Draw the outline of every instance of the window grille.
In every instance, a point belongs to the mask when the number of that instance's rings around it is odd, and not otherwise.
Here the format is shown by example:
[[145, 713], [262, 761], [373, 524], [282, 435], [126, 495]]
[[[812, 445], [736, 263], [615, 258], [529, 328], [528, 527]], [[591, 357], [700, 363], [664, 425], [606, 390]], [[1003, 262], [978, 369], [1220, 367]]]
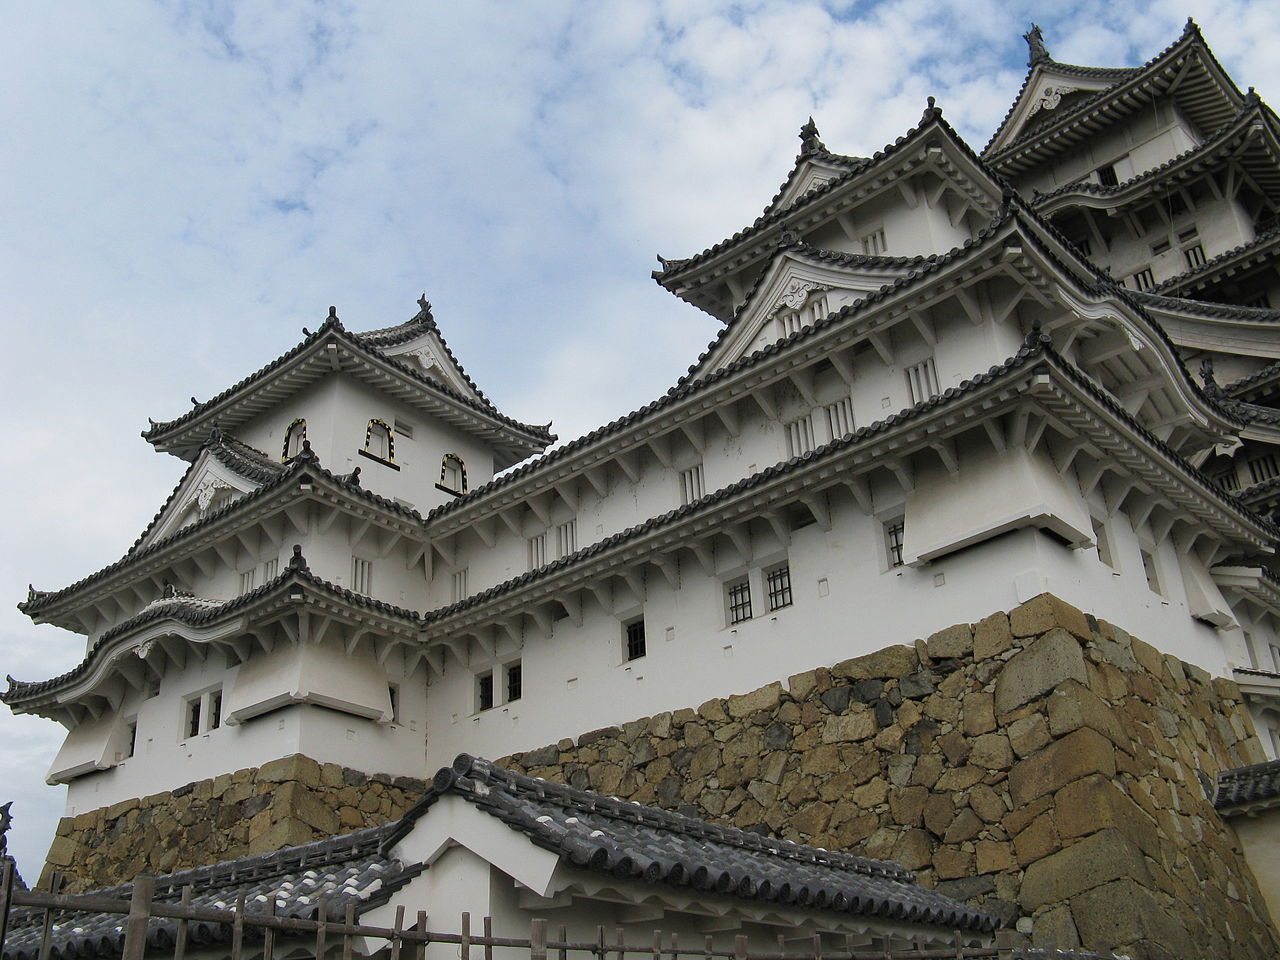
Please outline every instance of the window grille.
[[209, 695], [209, 714], [207, 730], [218, 729], [221, 725], [222, 715], [222, 693], [220, 689]]
[[464, 599], [468, 594], [468, 569], [464, 568], [455, 572], [451, 576], [451, 602], [458, 602]]
[[800, 456], [814, 449], [815, 445], [812, 413], [786, 424], [788, 454], [790, 458]]
[[681, 498], [681, 504], [688, 504], [701, 499], [704, 495], [704, 477], [702, 464], [698, 464], [680, 472]]
[[393, 419], [393, 427], [395, 435], [402, 438], [412, 440], [414, 436], [414, 427], [409, 423], [398, 418]]
[[1171, 248], [1171, 243], [1167, 238], [1152, 244], [1151, 249], [1152, 254], [1157, 256], [1166, 252]]
[[1265, 454], [1248, 460], [1248, 466], [1253, 484], [1257, 484], [1273, 478], [1280, 474], [1280, 468], [1277, 464], [1277, 460], [1275, 454]]
[[528, 561], [530, 570], [535, 570], [545, 565], [547, 561], [546, 550], [546, 532], [528, 538]]
[[783, 565], [766, 572], [766, 590], [769, 610], [774, 611], [791, 605], [793, 601], [789, 565]]
[[1236, 491], [1239, 487], [1239, 483], [1234, 463], [1214, 475], [1211, 479], [1219, 486], [1228, 491]]
[[628, 661], [639, 659], [646, 655], [646, 633], [643, 618], [629, 622], [625, 626], [625, 654]]
[[903, 518], [897, 518], [885, 524], [886, 547], [890, 568], [900, 567], [904, 565], [904, 554], [903, 550], [905, 525]]
[[272, 580], [277, 576], [278, 570], [278, 558], [273, 558], [264, 562], [263, 569], [264, 582]]
[[794, 311], [788, 310], [779, 315], [782, 331], [782, 336], [786, 337], [799, 332], [802, 328], [804, 324], [803, 320], [799, 311]]
[[887, 248], [885, 234], [883, 228], [879, 228], [865, 235], [861, 239], [862, 251], [864, 255], [872, 256], [876, 256], [884, 254]]
[[482, 711], [490, 709], [494, 706], [494, 696], [493, 675], [491, 671], [482, 674], [477, 677], [477, 710]]
[[727, 585], [727, 589], [729, 620], [730, 625], [746, 621], [752, 617], [752, 608], [749, 582], [746, 578]]
[[256, 576], [256, 571], [252, 569], [241, 572], [239, 576], [240, 586], [239, 594], [244, 594], [254, 589]]
[[918, 363], [905, 368], [905, 374], [911, 406], [920, 403], [940, 393], [934, 359], [930, 357]]
[[1145, 291], [1151, 289], [1155, 284], [1154, 277], [1151, 269], [1148, 267], [1135, 272], [1130, 278], [1134, 290]]
[[832, 439], [837, 439], [853, 432], [855, 426], [853, 417], [852, 400], [846, 397], [826, 406], [825, 410], [827, 422]]
[[513, 702], [522, 698], [522, 666], [519, 661], [506, 667], [506, 702]]
[[372, 591], [372, 560], [356, 557], [352, 557], [352, 566], [351, 589], [356, 593], [368, 596]]
[[1188, 267], [1193, 269], [1201, 266], [1205, 264], [1207, 260], [1202, 244], [1196, 243], [1183, 251], [1186, 262]]
[[1119, 182], [1117, 173], [1113, 164], [1109, 164], [1098, 168], [1097, 173], [1100, 185], [1111, 187], [1117, 186]]
[[576, 531], [576, 519], [559, 524], [556, 528], [556, 533], [558, 556], [563, 557], [573, 553], [577, 550]]
[[186, 737], [196, 737], [201, 731], [201, 722], [202, 704], [200, 696], [187, 701], [186, 720]]

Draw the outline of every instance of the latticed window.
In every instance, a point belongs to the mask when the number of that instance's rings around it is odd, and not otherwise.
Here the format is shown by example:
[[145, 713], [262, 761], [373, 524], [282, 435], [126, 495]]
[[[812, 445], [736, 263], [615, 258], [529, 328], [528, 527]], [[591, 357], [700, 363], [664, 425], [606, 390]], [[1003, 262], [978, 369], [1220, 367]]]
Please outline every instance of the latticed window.
[[477, 709], [481, 711], [491, 709], [494, 705], [494, 694], [493, 675], [491, 671], [478, 675], [477, 680]]
[[1114, 165], [1106, 165], [1098, 168], [1097, 173], [1099, 182], [1102, 186], [1113, 187], [1118, 185], [1118, 176]]
[[853, 432], [854, 426], [852, 399], [847, 397], [826, 406], [825, 410], [827, 422], [832, 439], [837, 439]]
[[522, 698], [522, 665], [519, 661], [506, 667], [506, 702], [513, 702]]
[[1145, 291], [1151, 289], [1155, 284], [1154, 277], [1151, 269], [1148, 267], [1136, 272], [1129, 278], [1133, 289], [1140, 291]]
[[239, 577], [240, 583], [240, 594], [244, 594], [254, 589], [255, 585], [256, 573], [255, 569], [251, 569], [246, 571], [241, 572]]
[[456, 602], [460, 601], [468, 595], [468, 569], [464, 568], [456, 571], [451, 575], [451, 601]]
[[570, 520], [560, 524], [556, 528], [556, 533], [558, 556], [563, 557], [573, 553], [577, 550], [576, 529], [576, 520]]
[[642, 618], [626, 623], [624, 630], [625, 636], [625, 646], [626, 660], [631, 661], [646, 656], [646, 639], [645, 624]]
[[791, 605], [793, 601], [789, 565], [783, 565], [766, 572], [766, 588], [769, 610], [774, 611]]
[[529, 570], [535, 570], [545, 565], [547, 561], [546, 552], [546, 536], [545, 532], [527, 539]]
[[752, 615], [752, 607], [749, 580], [743, 579], [727, 585], [729, 624], [735, 624], [750, 619]]
[[704, 476], [702, 464], [698, 464], [680, 472], [681, 496], [681, 504], [688, 504], [701, 499], [704, 495]]
[[903, 549], [905, 524], [903, 518], [897, 518], [885, 524], [886, 549], [890, 568], [904, 566], [904, 553]]
[[884, 228], [880, 228], [862, 236], [861, 241], [862, 251], [864, 255], [875, 256], [884, 254], [887, 248]]
[[1278, 467], [1276, 456], [1272, 454], [1265, 454], [1249, 460], [1248, 465], [1252, 483], [1257, 484], [1273, 478], [1280, 474], [1280, 467]]
[[812, 412], [785, 425], [787, 437], [788, 457], [797, 457], [813, 450], [815, 446]]
[[364, 558], [352, 557], [352, 573], [351, 588], [354, 592], [369, 596], [372, 592], [372, 561]]
[[918, 363], [909, 366], [904, 369], [910, 402], [913, 405], [920, 403], [940, 393], [934, 359], [930, 357]]
[[1196, 243], [1183, 251], [1187, 266], [1194, 269], [1205, 264], [1207, 260], [1202, 244]]

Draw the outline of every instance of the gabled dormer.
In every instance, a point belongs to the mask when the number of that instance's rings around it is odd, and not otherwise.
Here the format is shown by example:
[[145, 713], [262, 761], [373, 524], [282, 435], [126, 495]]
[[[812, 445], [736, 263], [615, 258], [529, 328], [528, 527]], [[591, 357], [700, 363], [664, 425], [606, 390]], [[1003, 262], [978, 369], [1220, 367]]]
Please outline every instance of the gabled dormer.
[[821, 140], [814, 120], [811, 116], [800, 129], [801, 149], [795, 160], [792, 169], [765, 211], [766, 214], [789, 207], [807, 194], [827, 185], [858, 164], [865, 162], [865, 158], [852, 157], [835, 154], [828, 150]]
[[729, 364], [770, 344], [806, 330], [819, 321], [903, 276], [926, 261], [922, 258], [877, 256], [820, 250], [796, 239], [779, 249], [736, 315], [692, 375], [699, 376]]
[[403, 361], [422, 374], [476, 403], [491, 406], [490, 402], [468, 375], [447, 344], [433, 316], [431, 306], [424, 295], [418, 299], [419, 313], [404, 323], [355, 335], [360, 341], [386, 355]]

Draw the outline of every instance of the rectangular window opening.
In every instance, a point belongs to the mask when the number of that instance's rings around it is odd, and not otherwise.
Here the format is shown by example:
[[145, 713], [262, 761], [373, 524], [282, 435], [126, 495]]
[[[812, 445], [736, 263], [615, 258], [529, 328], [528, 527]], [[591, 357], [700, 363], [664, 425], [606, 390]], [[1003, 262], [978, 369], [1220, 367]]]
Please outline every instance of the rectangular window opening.
[[273, 558], [264, 562], [263, 571], [264, 582], [272, 580], [277, 576], [278, 570], [278, 558]]
[[393, 683], [388, 683], [388, 690], [391, 718], [392, 724], [400, 722], [400, 689], [398, 685]]
[[240, 583], [240, 594], [246, 594], [255, 588], [255, 577], [256, 571], [251, 569], [240, 573], [239, 579]]
[[477, 677], [477, 710], [482, 711], [490, 709], [494, 706], [494, 694], [493, 675], [491, 671], [482, 674]]
[[527, 539], [529, 570], [535, 570], [545, 565], [547, 561], [546, 543], [547, 539], [545, 532]]
[[827, 422], [832, 439], [838, 439], [853, 432], [855, 425], [851, 398], [845, 397], [831, 404], [827, 405], [825, 409]]
[[414, 426], [406, 421], [396, 418], [393, 422], [393, 430], [396, 437], [412, 440], [414, 435]]
[[1109, 540], [1108, 532], [1104, 523], [1096, 518], [1091, 517], [1091, 523], [1096, 545], [1096, 549], [1100, 560], [1109, 567], [1116, 570], [1116, 565], [1114, 561]]
[[1163, 595], [1155, 558], [1153, 550], [1144, 547], [1139, 550], [1146, 580], [1150, 590], [1157, 594]]
[[1274, 454], [1265, 454], [1248, 460], [1248, 467], [1253, 484], [1258, 484], [1280, 475], [1280, 467]]
[[520, 700], [522, 695], [522, 665], [519, 661], [506, 667], [506, 702], [512, 702]]
[[769, 570], [766, 574], [766, 590], [769, 610], [774, 611], [792, 605], [792, 589], [789, 565], [782, 565]]
[[885, 523], [884, 527], [887, 556], [890, 568], [902, 567], [904, 563], [904, 554], [903, 550], [905, 525], [904, 518], [899, 517]]
[[744, 578], [727, 585], [726, 590], [728, 604], [729, 624], [736, 624], [751, 619], [752, 615], [752, 606], [749, 580]]
[[135, 756], [137, 738], [137, 729], [138, 723], [136, 717], [127, 724], [127, 736], [125, 750], [121, 759], [126, 759]]
[[1118, 185], [1119, 181], [1114, 165], [1109, 164], [1098, 168], [1097, 173], [1099, 183], [1104, 186], [1113, 187]]
[[786, 424], [787, 444], [789, 457], [798, 457], [813, 450], [815, 446], [812, 412]]
[[468, 594], [468, 568], [464, 568], [453, 573], [451, 577], [451, 602], [455, 603], [465, 599]]
[[1140, 270], [1131, 275], [1130, 279], [1133, 289], [1140, 291], [1145, 291], [1151, 289], [1155, 284], [1154, 277], [1151, 269], [1148, 267]]
[[638, 619], [626, 623], [624, 627], [625, 653], [627, 661], [631, 661], [644, 657], [646, 653], [646, 635], [644, 619]]
[[1192, 246], [1186, 248], [1183, 252], [1188, 267], [1193, 269], [1201, 266], [1208, 262], [1202, 244], [1197, 243]]
[[705, 494], [703, 464], [700, 463], [680, 472], [681, 498], [682, 505], [692, 503], [702, 498]]
[[872, 256], [876, 256], [884, 254], [887, 248], [885, 234], [883, 228], [879, 228], [864, 235], [861, 239], [862, 251], [864, 255]]
[[559, 557], [567, 556], [577, 551], [576, 526], [576, 520], [570, 520], [560, 524], [556, 528], [557, 548]]
[[222, 693], [220, 689], [209, 695], [209, 719], [207, 730], [212, 730], [217, 729], [221, 726], [222, 716]]
[[198, 736], [201, 731], [201, 697], [196, 697], [187, 701], [185, 726], [186, 732], [186, 738]]
[[934, 359], [930, 357], [918, 363], [905, 368], [905, 375], [908, 388], [910, 404], [914, 406], [940, 393]]
[[351, 589], [356, 593], [368, 596], [372, 594], [372, 560], [357, 557], [352, 557], [352, 568]]

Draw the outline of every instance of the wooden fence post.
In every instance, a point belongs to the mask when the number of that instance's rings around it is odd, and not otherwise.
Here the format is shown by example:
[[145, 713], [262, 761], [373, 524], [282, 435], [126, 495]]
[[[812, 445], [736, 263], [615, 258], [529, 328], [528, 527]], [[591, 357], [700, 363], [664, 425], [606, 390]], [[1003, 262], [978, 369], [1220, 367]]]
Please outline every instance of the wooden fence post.
[[534, 918], [531, 924], [530, 947], [530, 960], [547, 960], [547, 923], [546, 919]]
[[492, 942], [493, 928], [492, 918], [489, 914], [483, 917], [482, 923], [483, 934], [486, 940], [483, 952], [484, 960], [493, 960], [493, 946]]
[[463, 912], [461, 919], [461, 929], [460, 956], [461, 960], [469, 960], [470, 942], [471, 942], [470, 931], [470, 912]]
[[143, 874], [135, 878], [125, 929], [125, 941], [122, 960], [143, 960], [147, 944], [147, 930], [151, 903], [154, 892], [154, 877]]
[[[263, 955], [261, 960], [274, 960], [274, 951], [276, 932], [275, 928], [269, 925], [264, 928]], [[268, 898], [268, 902], [266, 914], [268, 918], [274, 918], [276, 914], [277, 904], [275, 893], [271, 893]], [[184, 894], [190, 891], [190, 886]]]
[[317, 918], [319, 922], [317, 927], [314, 952], [315, 960], [324, 960], [324, 955], [326, 951], [326, 941], [328, 930], [328, 898], [323, 896], [318, 899], [317, 910]]

